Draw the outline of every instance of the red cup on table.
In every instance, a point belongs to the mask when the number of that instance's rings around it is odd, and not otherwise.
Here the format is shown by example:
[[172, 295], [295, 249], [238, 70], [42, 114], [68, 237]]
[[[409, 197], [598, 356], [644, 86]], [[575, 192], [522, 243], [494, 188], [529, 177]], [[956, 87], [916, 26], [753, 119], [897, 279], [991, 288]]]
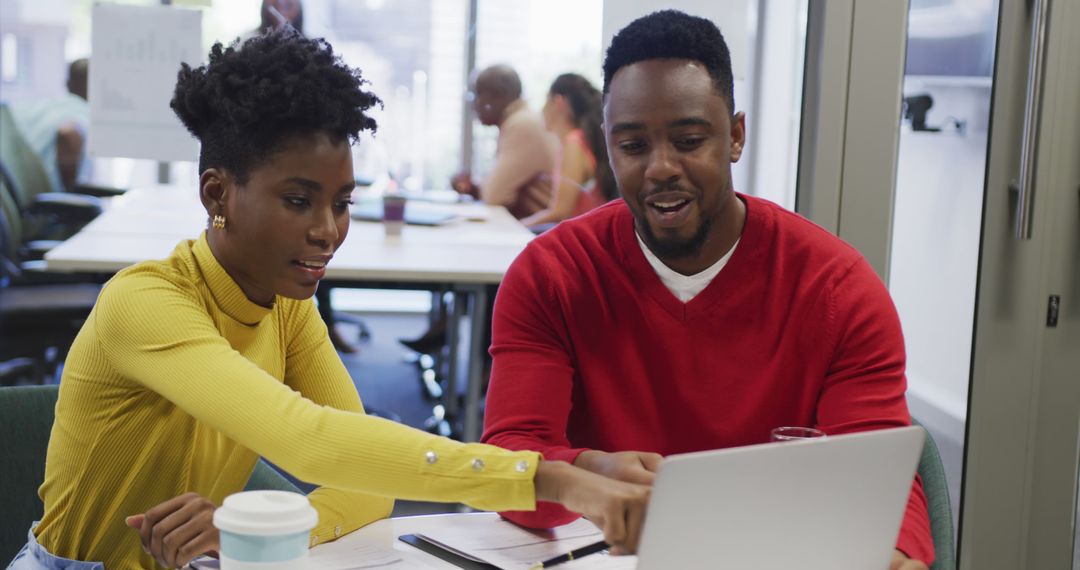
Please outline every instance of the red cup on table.
[[770, 434], [770, 441], [775, 442], [797, 441], [827, 437], [824, 432], [815, 428], [798, 426], [782, 426], [772, 430]]
[[405, 217], [406, 197], [396, 194], [386, 194], [383, 198], [383, 219], [386, 236], [400, 236], [405, 222]]

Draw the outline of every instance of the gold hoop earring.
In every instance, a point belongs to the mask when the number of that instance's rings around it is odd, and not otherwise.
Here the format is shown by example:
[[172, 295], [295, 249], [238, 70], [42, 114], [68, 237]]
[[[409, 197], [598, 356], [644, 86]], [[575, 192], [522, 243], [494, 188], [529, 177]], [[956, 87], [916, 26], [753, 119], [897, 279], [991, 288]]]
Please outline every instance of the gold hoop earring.
[[212, 227], [215, 229], [220, 230], [225, 228], [226, 220], [225, 216], [218, 215], [214, 215], [212, 219]]

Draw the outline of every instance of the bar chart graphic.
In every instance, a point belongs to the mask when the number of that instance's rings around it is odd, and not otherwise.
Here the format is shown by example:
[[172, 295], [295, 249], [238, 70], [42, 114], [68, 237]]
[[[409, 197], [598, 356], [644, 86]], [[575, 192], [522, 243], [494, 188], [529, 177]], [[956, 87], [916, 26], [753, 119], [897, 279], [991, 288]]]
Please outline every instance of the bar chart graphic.
[[201, 12], [168, 6], [139, 6], [98, 3], [92, 9], [92, 57], [90, 71], [89, 99], [91, 110], [89, 134], [89, 152], [95, 156], [139, 158], [166, 161], [197, 159], [197, 143], [183, 127], [169, 106], [181, 62], [196, 66], [202, 60], [201, 33]]

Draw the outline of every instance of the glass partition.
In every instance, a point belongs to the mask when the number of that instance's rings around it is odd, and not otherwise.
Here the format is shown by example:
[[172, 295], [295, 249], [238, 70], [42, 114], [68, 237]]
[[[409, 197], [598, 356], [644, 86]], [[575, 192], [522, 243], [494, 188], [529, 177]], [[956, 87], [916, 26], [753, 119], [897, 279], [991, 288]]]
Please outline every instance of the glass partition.
[[901, 317], [908, 357], [908, 400], [911, 411], [935, 437], [944, 461], [956, 523], [958, 519], [969, 386], [979, 250], [989, 126], [993, 62], [997, 21], [997, 2], [990, 0], [912, 0], [910, 6], [895, 198], [889, 288]]

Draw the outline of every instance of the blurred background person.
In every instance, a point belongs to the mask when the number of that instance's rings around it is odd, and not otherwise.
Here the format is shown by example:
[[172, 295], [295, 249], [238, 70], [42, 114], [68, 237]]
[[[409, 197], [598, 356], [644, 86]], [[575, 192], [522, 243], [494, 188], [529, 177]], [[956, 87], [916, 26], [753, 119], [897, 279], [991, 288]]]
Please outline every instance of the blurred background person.
[[[452, 178], [451, 185], [457, 192], [473, 196], [488, 204], [503, 206], [518, 219], [526, 218], [545, 209], [552, 199], [552, 175], [557, 165], [558, 143], [544, 127], [543, 118], [531, 111], [522, 96], [522, 85], [518, 73], [508, 65], [496, 64], [485, 69], [476, 76], [472, 87], [473, 107], [479, 121], [486, 126], [497, 126], [499, 130], [495, 166], [481, 184], [474, 182], [469, 172], [462, 172]], [[418, 353], [431, 355], [445, 344], [447, 321], [445, 307], [441, 307], [429, 330], [416, 339], [400, 339], [401, 344]]]
[[286, 25], [290, 26], [302, 35], [304, 34], [304, 15], [301, 0], [262, 0], [260, 12], [260, 21], [259, 26], [240, 35], [238, 39], [240, 45], [252, 38], [280, 28]]
[[546, 128], [556, 135], [561, 144], [552, 200], [546, 208], [522, 220], [525, 225], [541, 231], [565, 219], [579, 215], [617, 197], [617, 191], [607, 156], [602, 127], [602, 94], [582, 75], [567, 72], [557, 77], [551, 86], [542, 113]]
[[48, 176], [53, 192], [72, 191], [77, 182], [89, 180], [89, 163], [86, 159], [86, 135], [89, 124], [88, 81], [88, 59], [78, 59], [69, 64], [67, 86], [68, 92], [60, 96], [36, 101], [29, 101], [10, 105], [11, 115], [16, 127], [36, 155], [40, 158]]
[[547, 207], [552, 195], [551, 175], [556, 165], [557, 143], [544, 128], [542, 118], [530, 110], [522, 97], [521, 77], [508, 65], [498, 64], [485, 69], [478, 74], [473, 84], [473, 107], [480, 122], [486, 126], [497, 126], [499, 130], [495, 166], [481, 184], [474, 182], [469, 172], [463, 172], [453, 177], [451, 184], [456, 191], [476, 197], [488, 204], [505, 206], [517, 219], [525, 218]]
[[261, 21], [257, 30], [260, 34], [283, 26], [284, 24], [278, 16], [283, 17], [294, 29], [302, 34], [304, 33], [304, 18], [301, 0], [263, 0], [261, 11]]

